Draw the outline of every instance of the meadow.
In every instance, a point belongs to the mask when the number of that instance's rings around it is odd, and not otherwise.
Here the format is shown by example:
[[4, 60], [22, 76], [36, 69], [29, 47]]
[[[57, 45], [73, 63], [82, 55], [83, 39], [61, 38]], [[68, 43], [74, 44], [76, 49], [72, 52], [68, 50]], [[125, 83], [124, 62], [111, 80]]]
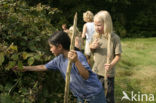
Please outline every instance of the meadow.
[[[129, 38], [130, 39], [126, 38], [126, 39], [121, 40], [123, 53], [120, 61], [116, 66], [115, 88], [115, 95], [116, 103], [156, 103], [156, 97], [154, 98], [152, 97], [156, 96], [156, 52], [156, 38], [137, 38], [133, 39]], [[121, 100], [124, 95], [123, 96], [123, 91], [126, 92], [130, 99], [130, 100], [123, 99], [121, 102]]]

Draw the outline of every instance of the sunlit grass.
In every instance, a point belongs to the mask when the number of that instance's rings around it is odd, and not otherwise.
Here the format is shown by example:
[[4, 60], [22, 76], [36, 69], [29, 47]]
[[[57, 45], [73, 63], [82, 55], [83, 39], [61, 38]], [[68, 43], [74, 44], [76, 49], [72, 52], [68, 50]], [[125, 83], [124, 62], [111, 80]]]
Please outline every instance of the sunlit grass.
[[[125, 100], [121, 101], [121, 99], [123, 96], [122, 91], [126, 91], [129, 96], [130, 96], [131, 91], [133, 91], [137, 94], [138, 92], [146, 94], [154, 94], [154, 96], [156, 96], [156, 88], [155, 90], [156, 84], [156, 42], [156, 38], [143, 38], [139, 39], [123, 39], [122, 42], [122, 46], [123, 50], [122, 57], [120, 61], [117, 65], [116, 69], [115, 88], [115, 94], [116, 102], [119, 103], [135, 103], [133, 100], [133, 102], [132, 102]], [[156, 103], [156, 97], [155, 97], [155, 101], [149, 103]], [[147, 103], [146, 101], [142, 101], [140, 102], [143, 103]], [[136, 103], [141, 103], [137, 101]]]

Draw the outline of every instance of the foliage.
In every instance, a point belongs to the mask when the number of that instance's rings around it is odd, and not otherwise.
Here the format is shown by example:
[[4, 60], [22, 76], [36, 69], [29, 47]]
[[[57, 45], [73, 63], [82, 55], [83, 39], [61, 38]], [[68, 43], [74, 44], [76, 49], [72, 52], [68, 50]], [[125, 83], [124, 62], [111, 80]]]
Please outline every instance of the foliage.
[[[31, 73], [33, 72], [13, 72], [11, 69], [16, 66], [22, 69], [22, 65], [30, 65], [43, 64], [50, 60], [52, 57], [48, 46], [47, 39], [50, 35], [61, 27], [61, 24], [65, 23], [69, 26], [71, 26], [73, 22], [73, 15], [78, 11], [78, 26], [81, 31], [84, 23], [83, 18], [82, 20], [83, 14], [86, 10], [91, 10], [94, 14], [101, 10], [108, 10], [111, 14], [114, 26], [115, 32], [122, 37], [150, 37], [155, 36], [156, 32], [155, 29], [156, 25], [155, 18], [156, 15], [155, 10], [156, 12], [155, 0], [97, 0], [46, 0], [0, 0], [0, 102], [3, 103], [58, 103], [63, 102], [64, 81], [59, 73], [53, 72]], [[129, 57], [125, 58], [128, 55], [124, 55], [119, 66], [126, 70], [122, 71], [118, 71], [122, 73], [121, 74], [129, 76], [134, 73], [127, 70], [138, 65], [137, 59]], [[137, 47], [133, 46], [137, 49], [137, 53], [141, 55], [139, 58], [144, 56], [146, 53], [138, 50], [147, 48], [143, 45]], [[117, 85], [117, 91], [124, 87]], [[127, 50], [126, 52], [134, 53], [134, 50]], [[146, 63], [149, 65], [154, 62], [149, 59], [150, 63]], [[129, 84], [127, 85], [132, 89], [133, 85]], [[123, 78], [116, 78], [121, 83], [120, 79], [123, 80]], [[132, 84], [135, 84], [135, 81], [132, 81]], [[130, 55], [135, 56], [135, 53]], [[142, 57], [140, 61], [144, 59]], [[150, 45], [146, 45], [147, 47]]]
[[155, 34], [156, 34], [155, 28], [156, 26], [156, 18], [155, 20], [156, 15], [155, 10], [156, 12], [156, 4], [155, 0], [109, 0], [63, 0], [34, 0], [32, 1], [27, 1], [29, 4], [34, 5], [37, 3], [42, 2], [42, 3], [50, 5], [51, 7], [55, 7], [59, 9], [61, 11], [58, 16], [57, 14], [53, 21], [56, 20], [55, 25], [56, 23], [57, 27], [61, 27], [62, 22], [63, 23], [67, 23], [67, 25], [71, 26], [73, 22], [73, 14], [74, 16], [75, 12], [78, 12], [78, 24], [79, 30], [82, 30], [83, 24], [85, 23], [83, 20], [83, 12], [90, 10], [95, 14], [99, 11], [102, 10], [108, 10], [110, 13], [112, 17], [114, 25], [114, 29], [118, 35], [119, 35], [122, 37], [151, 37], [156, 36]]
[[[52, 58], [51, 54], [49, 50], [47, 39], [52, 33], [56, 31], [56, 29], [53, 25], [51, 20], [54, 16], [54, 14], [56, 14], [60, 11], [56, 8], [51, 8], [50, 6], [39, 4], [32, 6], [28, 6], [26, 2], [19, 0], [1, 0], [0, 3], [0, 59], [0, 102], [3, 103], [31, 103], [39, 101], [42, 103], [46, 103], [46, 98], [57, 97], [58, 95], [54, 95], [55, 92], [63, 92], [63, 85], [59, 87], [59, 86], [56, 85], [63, 79], [59, 79], [55, 80], [57, 77], [61, 78], [59, 74], [54, 74], [54, 72], [46, 73], [47, 72], [41, 73], [37, 73], [27, 72], [23, 73], [19, 72], [13, 72], [11, 69], [16, 66], [17, 66], [22, 70], [23, 65], [30, 65], [41, 64], [45, 63], [51, 59]], [[52, 87], [56, 88], [55, 90], [51, 89], [51, 91], [49, 90], [50, 86], [48, 88], [44, 89], [43, 88], [48, 85], [47, 84], [51, 85], [52, 82], [58, 83]], [[51, 76], [52, 74], [54, 78], [50, 80], [49, 79], [48, 77]], [[49, 80], [50, 81], [45, 84], [44, 83], [45, 79]], [[53, 91], [54, 92], [52, 95], [48, 95]], [[44, 91], [44, 94], [40, 93]], [[57, 99], [53, 99], [54, 102]]]

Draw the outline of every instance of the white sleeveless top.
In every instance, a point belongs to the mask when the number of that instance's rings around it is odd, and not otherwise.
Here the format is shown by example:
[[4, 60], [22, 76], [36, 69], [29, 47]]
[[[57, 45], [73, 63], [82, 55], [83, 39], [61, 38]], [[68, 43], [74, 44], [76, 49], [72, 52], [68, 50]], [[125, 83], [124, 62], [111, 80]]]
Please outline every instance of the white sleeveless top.
[[94, 23], [92, 22], [87, 22], [86, 24], [87, 30], [85, 36], [86, 34], [86, 41], [90, 42], [93, 36], [95, 30], [94, 27]]

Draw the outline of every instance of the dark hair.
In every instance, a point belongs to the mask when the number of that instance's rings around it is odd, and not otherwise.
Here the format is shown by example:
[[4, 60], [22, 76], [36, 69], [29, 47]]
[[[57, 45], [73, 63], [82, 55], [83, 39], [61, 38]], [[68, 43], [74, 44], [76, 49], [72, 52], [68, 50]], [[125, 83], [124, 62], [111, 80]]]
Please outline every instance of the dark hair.
[[70, 39], [67, 33], [66, 33], [62, 31], [59, 31], [54, 33], [49, 37], [48, 42], [51, 44], [57, 46], [60, 44], [62, 45], [62, 46], [65, 50], [69, 50], [70, 46]]

